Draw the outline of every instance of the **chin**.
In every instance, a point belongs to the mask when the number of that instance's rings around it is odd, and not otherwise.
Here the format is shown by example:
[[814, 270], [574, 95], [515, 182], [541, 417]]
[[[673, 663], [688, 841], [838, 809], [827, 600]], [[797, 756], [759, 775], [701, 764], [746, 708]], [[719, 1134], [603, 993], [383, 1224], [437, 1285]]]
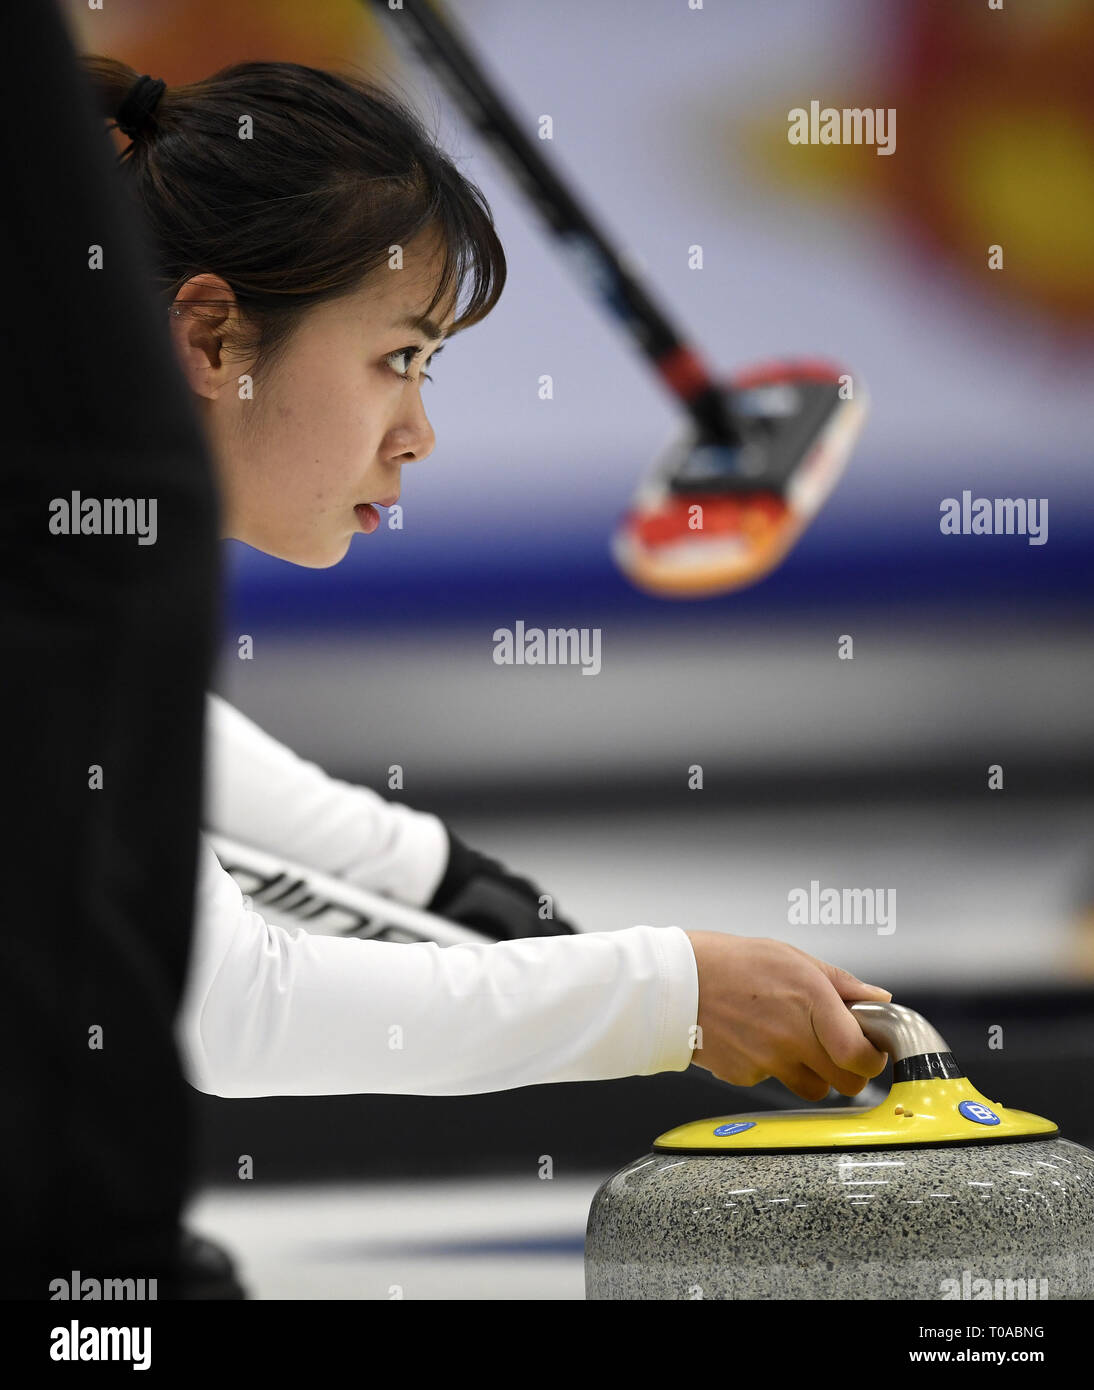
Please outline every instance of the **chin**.
[[324, 569], [333, 567], [345, 557], [350, 547], [351, 536], [320, 548], [314, 545], [307, 547], [279, 547], [275, 549], [262, 548], [264, 552], [284, 561], [303, 568]]
[[322, 554], [296, 562], [304, 567], [322, 569], [333, 567], [344, 559], [350, 548], [350, 539], [347, 540], [332, 547]]

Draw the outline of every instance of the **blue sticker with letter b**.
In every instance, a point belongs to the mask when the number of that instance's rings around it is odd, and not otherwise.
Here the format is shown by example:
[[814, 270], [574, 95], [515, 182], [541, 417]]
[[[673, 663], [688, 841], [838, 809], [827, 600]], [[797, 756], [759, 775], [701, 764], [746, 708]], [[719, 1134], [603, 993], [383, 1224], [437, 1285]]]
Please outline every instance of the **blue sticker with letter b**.
[[962, 1101], [957, 1108], [965, 1118], [981, 1124], [990, 1125], [1000, 1124], [1000, 1117], [984, 1104], [971, 1101]]
[[719, 1126], [714, 1129], [714, 1135], [719, 1137], [736, 1134], [747, 1130], [754, 1127], [755, 1122], [737, 1122]]

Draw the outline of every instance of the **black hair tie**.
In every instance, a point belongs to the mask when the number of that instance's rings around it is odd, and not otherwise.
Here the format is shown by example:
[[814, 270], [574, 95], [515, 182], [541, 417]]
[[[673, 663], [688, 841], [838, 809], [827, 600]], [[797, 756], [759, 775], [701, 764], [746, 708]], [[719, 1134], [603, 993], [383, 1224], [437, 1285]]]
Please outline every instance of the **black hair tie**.
[[136, 140], [146, 126], [168, 85], [161, 79], [156, 79], [146, 74], [139, 77], [126, 95], [115, 118], [116, 125], [129, 139]]

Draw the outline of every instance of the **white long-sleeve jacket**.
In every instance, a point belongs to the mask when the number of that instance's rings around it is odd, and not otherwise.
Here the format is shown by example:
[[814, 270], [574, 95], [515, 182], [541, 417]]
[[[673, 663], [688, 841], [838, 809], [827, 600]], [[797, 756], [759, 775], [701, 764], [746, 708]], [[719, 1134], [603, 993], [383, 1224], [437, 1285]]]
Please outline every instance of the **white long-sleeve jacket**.
[[[551, 1082], [603, 1079], [685, 1069], [691, 1060], [699, 991], [694, 953], [683, 929], [651, 926], [478, 945], [401, 944], [319, 935], [276, 927], [245, 906], [240, 889], [201, 837], [191, 966], [176, 1031], [186, 1075], [197, 1089], [223, 1096], [383, 1093], [430, 1095], [470, 1094]], [[329, 776], [282, 745], [216, 695], [207, 697], [205, 827], [422, 907], [441, 879], [447, 856], [447, 836], [441, 821]]]

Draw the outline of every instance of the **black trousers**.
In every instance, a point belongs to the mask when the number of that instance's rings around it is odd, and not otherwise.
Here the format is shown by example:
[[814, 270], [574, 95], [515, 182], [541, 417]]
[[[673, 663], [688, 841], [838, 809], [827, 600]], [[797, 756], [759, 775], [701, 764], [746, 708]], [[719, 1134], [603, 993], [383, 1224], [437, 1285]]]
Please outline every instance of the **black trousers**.
[[[203, 701], [213, 656], [217, 578], [217, 500], [201, 428], [170, 347], [165, 310], [151, 291], [151, 255], [54, 0], [36, 0], [0, 11], [6, 75], [4, 120], [0, 124], [0, 430], [0, 618], [3, 889], [0, 929], [0, 1024], [7, 1042], [0, 1071], [0, 1256], [5, 1297], [48, 1298], [50, 1281], [72, 1276], [158, 1278], [160, 1297], [172, 1296], [189, 1160], [188, 1097], [172, 1035], [188, 960], [201, 789]], [[53, 504], [75, 492], [83, 499], [145, 501], [144, 526], [156, 501], [155, 543], [133, 534], [53, 534], [63, 515]]]

